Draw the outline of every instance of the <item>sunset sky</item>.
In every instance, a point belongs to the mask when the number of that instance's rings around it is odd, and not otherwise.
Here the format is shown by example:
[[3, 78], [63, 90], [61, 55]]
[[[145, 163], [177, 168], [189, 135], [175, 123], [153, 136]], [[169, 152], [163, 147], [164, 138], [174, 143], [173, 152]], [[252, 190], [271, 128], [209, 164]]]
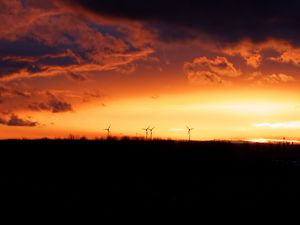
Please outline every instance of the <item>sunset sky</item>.
[[203, 1], [193, 0], [155, 0], [149, 1], [131, 0], [0, 0], [0, 138], [19, 138], [66, 137], [70, 134], [92, 138], [106, 136], [105, 130], [111, 123], [111, 135], [145, 136], [142, 128], [150, 126], [155, 128], [152, 136], [162, 138], [187, 139], [187, 126], [194, 127], [190, 137], [195, 140], [226, 139], [286, 138], [300, 140], [300, 2], [295, 0], [240, 1], [236, 0]]

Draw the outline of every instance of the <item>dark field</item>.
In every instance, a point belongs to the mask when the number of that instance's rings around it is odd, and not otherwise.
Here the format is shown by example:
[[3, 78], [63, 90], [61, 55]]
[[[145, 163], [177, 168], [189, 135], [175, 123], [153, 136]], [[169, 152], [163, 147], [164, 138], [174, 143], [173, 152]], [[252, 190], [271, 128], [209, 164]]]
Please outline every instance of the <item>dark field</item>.
[[188, 218], [196, 216], [199, 220], [212, 222], [218, 219], [227, 220], [237, 219], [237, 215], [249, 219], [261, 215], [274, 219], [283, 214], [291, 216], [298, 215], [298, 202], [300, 202], [300, 146], [296, 145], [248, 144], [239, 144], [212, 142], [137, 141], [131, 140], [116, 141], [112, 140], [105, 141], [63, 140], [52, 141], [47, 140], [37, 141], [1, 141], [0, 203], [5, 212], [23, 212], [37, 214], [48, 213], [53, 214], [71, 212], [75, 215], [81, 215], [84, 211], [97, 217], [99, 221], [102, 217], [123, 218], [132, 218], [141, 217], [146, 220], [160, 215], [169, 216], [173, 218], [182, 217]]

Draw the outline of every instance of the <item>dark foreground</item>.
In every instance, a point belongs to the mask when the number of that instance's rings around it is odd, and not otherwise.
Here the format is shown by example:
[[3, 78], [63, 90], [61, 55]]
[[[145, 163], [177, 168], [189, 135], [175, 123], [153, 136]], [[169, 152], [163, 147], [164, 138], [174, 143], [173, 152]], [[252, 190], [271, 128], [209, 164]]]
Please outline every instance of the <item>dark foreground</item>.
[[243, 216], [243, 224], [259, 215], [276, 220], [281, 214], [290, 217], [299, 214], [300, 192], [300, 145], [235, 144], [227, 143], [196, 143], [161, 141], [146, 142], [142, 141], [71, 141], [61, 140], [55, 141], [41, 140], [39, 141], [1, 141], [0, 161], [1, 165], [0, 176], [0, 203], [5, 212], [25, 213], [27, 215], [39, 215], [45, 213], [49, 218], [61, 213], [72, 213], [71, 219], [86, 213], [100, 220], [105, 217], [118, 218], [144, 218], [140, 222], [162, 215], [171, 218], [188, 218], [195, 217], [204, 224], [212, 223], [217, 220], [228, 221], [234, 221]]

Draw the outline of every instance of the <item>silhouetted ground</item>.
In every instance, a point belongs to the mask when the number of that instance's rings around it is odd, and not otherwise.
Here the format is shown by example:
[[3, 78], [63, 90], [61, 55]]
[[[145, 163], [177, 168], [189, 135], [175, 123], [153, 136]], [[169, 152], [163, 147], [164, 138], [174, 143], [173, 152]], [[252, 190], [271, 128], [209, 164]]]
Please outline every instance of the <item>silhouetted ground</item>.
[[16, 141], [9, 141], [0, 141], [0, 192], [0, 203], [5, 212], [12, 212], [30, 214], [40, 214], [47, 213], [49, 217], [61, 213], [71, 212], [74, 218], [85, 213], [95, 216], [100, 220], [105, 217], [120, 218], [134, 218], [141, 217], [145, 220], [161, 215], [173, 218], [182, 217], [186, 218], [195, 217], [204, 224], [212, 223], [217, 220], [230, 221], [242, 216], [244, 221], [239, 224], [243, 224], [261, 214], [270, 219], [275, 219], [282, 214], [291, 216], [298, 214], [298, 203], [300, 199], [300, 145], [239, 144], [215, 142], [136, 141], [132, 140], [114, 141], [56, 140]]

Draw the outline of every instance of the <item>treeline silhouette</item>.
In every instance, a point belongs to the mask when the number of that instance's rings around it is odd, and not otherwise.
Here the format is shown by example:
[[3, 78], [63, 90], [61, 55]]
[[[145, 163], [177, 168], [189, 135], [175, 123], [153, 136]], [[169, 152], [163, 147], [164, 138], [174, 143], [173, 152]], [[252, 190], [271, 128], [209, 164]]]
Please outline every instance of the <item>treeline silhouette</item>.
[[237, 214], [246, 216], [259, 214], [291, 212], [298, 209], [291, 204], [300, 200], [300, 146], [283, 144], [235, 144], [228, 142], [194, 142], [157, 140], [149, 141], [125, 138], [121, 140], [70, 140], [66, 139], [56, 140], [12, 140], [0, 141], [0, 181], [1, 205], [8, 211], [28, 211], [37, 213], [54, 209], [61, 212], [71, 211], [80, 213], [84, 211], [95, 212], [98, 216], [113, 217], [134, 217], [138, 215], [146, 218], [161, 215], [174, 217], [181, 216], [187, 217], [194, 216], [210, 222], [220, 219], [221, 214], [223, 219], [236, 218]]

